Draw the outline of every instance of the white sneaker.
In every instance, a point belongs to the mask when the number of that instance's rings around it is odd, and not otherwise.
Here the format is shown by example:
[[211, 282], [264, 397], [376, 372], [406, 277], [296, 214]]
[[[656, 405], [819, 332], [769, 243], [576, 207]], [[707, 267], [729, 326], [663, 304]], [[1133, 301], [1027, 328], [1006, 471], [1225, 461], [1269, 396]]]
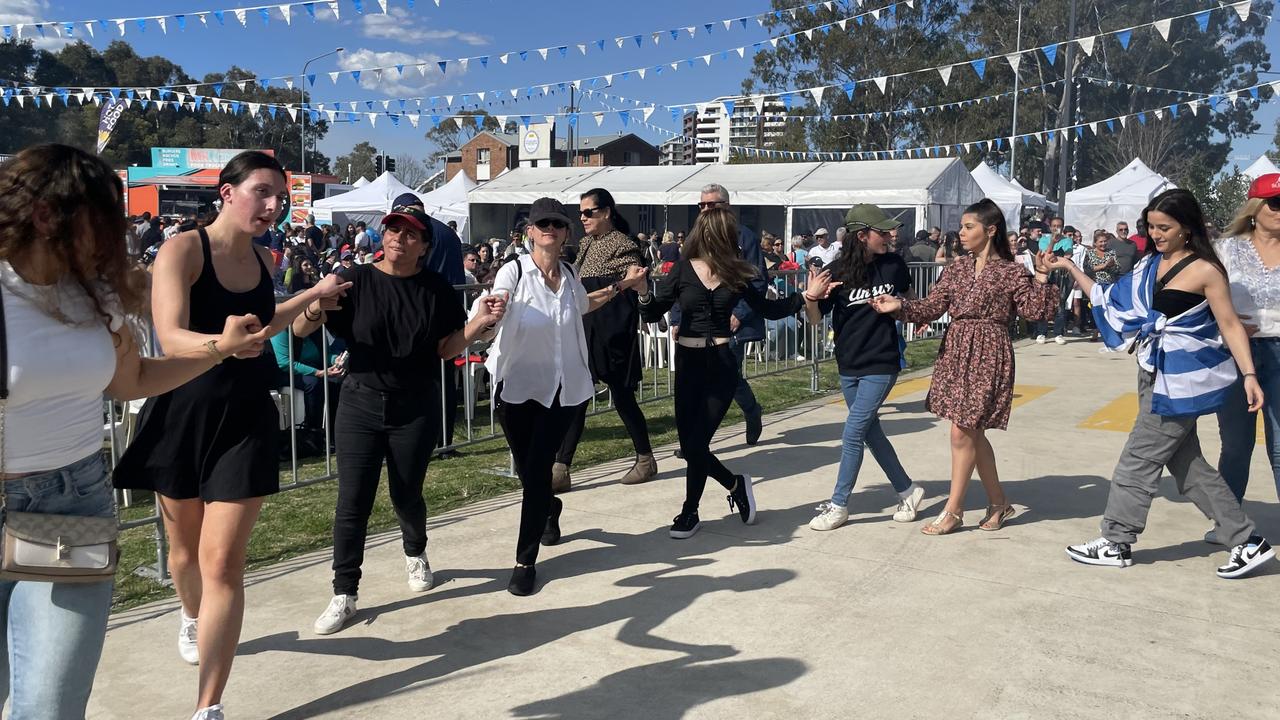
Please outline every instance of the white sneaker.
[[313, 629], [316, 634], [323, 635], [333, 634], [342, 629], [345, 625], [356, 613], [356, 596], [340, 594], [334, 596], [325, 610], [316, 620], [313, 625]]
[[816, 531], [828, 531], [838, 528], [847, 521], [849, 514], [847, 508], [835, 506], [829, 501], [821, 504], [817, 507], [818, 513], [809, 523], [809, 527]]
[[180, 610], [180, 626], [178, 636], [178, 650], [181, 658], [190, 665], [199, 665], [199, 653], [197, 643], [197, 618], [189, 618], [184, 612]]
[[192, 716], [191, 720], [225, 720], [222, 703], [200, 709]]
[[1063, 345], [1067, 344], [1065, 339], [1063, 335], [1059, 335], [1055, 337], [1054, 342], [1059, 345]]
[[1034, 341], [1038, 344], [1045, 344], [1047, 339], [1045, 335], [1038, 335]]
[[434, 577], [428, 562], [425, 550], [420, 556], [413, 557], [405, 556], [405, 562], [409, 588], [415, 592], [424, 592], [431, 589], [434, 583]]
[[919, 506], [925, 495], [924, 489], [917, 484], [913, 483], [906, 493], [900, 495], [900, 501], [893, 515], [893, 521], [906, 523], [916, 521]]

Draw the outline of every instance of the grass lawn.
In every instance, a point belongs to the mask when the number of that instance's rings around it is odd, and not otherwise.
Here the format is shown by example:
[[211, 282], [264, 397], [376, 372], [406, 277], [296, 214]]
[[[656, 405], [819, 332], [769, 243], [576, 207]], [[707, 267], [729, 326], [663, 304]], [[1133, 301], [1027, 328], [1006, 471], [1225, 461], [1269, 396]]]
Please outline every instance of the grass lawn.
[[[328, 481], [269, 497], [248, 547], [249, 567], [260, 567], [330, 545], [337, 483]], [[432, 515], [519, 489], [519, 480], [493, 475], [491, 469], [508, 465], [506, 442], [500, 438], [465, 448], [463, 457], [431, 462], [423, 494]], [[172, 595], [172, 588], [133, 572], [137, 568], [156, 564], [154, 530], [148, 526], [125, 531], [120, 538], [121, 555], [114, 600], [117, 611]], [[634, 452], [617, 415], [611, 412], [590, 417], [574, 463], [581, 468], [629, 456]], [[774, 412], [812, 399], [809, 367], [802, 368], [750, 381], [765, 412]], [[677, 442], [672, 405], [670, 398], [643, 404], [654, 447]], [[397, 527], [397, 522], [383, 482], [370, 521], [370, 534]], [[923, 340], [907, 344], [908, 372], [931, 365], [938, 348], [938, 340]], [[821, 365], [821, 386], [824, 392], [835, 392], [838, 386], [834, 361]], [[153, 513], [149, 498], [121, 511], [123, 520], [141, 519]], [[321, 458], [301, 464], [300, 479], [323, 477], [325, 461]], [[731, 425], [743, 421], [736, 405], [731, 407], [724, 424]], [[293, 481], [285, 465], [281, 482]]]

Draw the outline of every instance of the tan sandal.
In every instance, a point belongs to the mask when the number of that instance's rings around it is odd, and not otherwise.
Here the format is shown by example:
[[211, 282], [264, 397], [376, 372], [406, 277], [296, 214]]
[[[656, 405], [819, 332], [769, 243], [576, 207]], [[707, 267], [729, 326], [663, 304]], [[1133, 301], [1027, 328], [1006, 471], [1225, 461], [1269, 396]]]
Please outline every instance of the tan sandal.
[[[963, 513], [957, 514], [951, 512], [945, 509], [943, 509], [940, 515], [922, 528], [921, 532], [927, 535], [936, 536], [949, 534], [954, 532], [963, 526]], [[954, 519], [954, 523], [950, 525], [944, 524], [948, 518]]]
[[1002, 505], [989, 505], [985, 516], [978, 526], [982, 531], [998, 531], [1004, 526], [1005, 522], [1013, 516], [1015, 511], [1012, 505], [1008, 504]]

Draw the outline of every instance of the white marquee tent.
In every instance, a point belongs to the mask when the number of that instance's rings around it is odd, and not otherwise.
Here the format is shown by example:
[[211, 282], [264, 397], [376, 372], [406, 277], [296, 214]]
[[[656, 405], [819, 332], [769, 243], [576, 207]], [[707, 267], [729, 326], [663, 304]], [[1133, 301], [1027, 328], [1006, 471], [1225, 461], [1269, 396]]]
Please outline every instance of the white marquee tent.
[[1015, 180], [1003, 177], [985, 163], [981, 163], [970, 173], [981, 189], [984, 196], [990, 199], [1000, 207], [1005, 217], [1007, 229], [1015, 232], [1021, 223], [1021, 214], [1024, 207], [1038, 207], [1056, 209], [1057, 205], [1049, 200], [1043, 195], [1027, 189]]
[[434, 190], [419, 196], [423, 202], [425, 211], [431, 216], [445, 223], [452, 221], [457, 223], [459, 236], [466, 243], [469, 220], [469, 210], [468, 193], [478, 185], [464, 172], [458, 172], [449, 182]]
[[1096, 184], [1068, 192], [1066, 198], [1064, 217], [1065, 223], [1078, 229], [1088, 238], [1095, 229], [1113, 229], [1117, 222], [1127, 222], [1132, 228], [1152, 198], [1163, 191], [1177, 187], [1174, 183], [1153, 171], [1140, 160], [1135, 158], [1131, 163], [1112, 176]]
[[390, 209], [395, 198], [404, 193], [413, 193], [411, 189], [402, 183], [390, 172], [386, 172], [374, 180], [343, 194], [315, 201], [313, 207], [334, 213], [334, 221], [339, 224], [362, 221], [368, 224], [378, 223]]
[[1280, 169], [1265, 155], [1262, 155], [1253, 163], [1241, 173], [1251, 180], [1255, 180], [1262, 175], [1274, 173], [1280, 173]]
[[[512, 206], [526, 205], [545, 195], [575, 204], [582, 193], [594, 187], [607, 188], [621, 207], [640, 207], [646, 212], [662, 207], [661, 216], [640, 214], [642, 227], [657, 229], [688, 229], [688, 215], [699, 201], [702, 187], [715, 182], [728, 189], [732, 205], [743, 209], [752, 208], [750, 216], [744, 211], [744, 221], [772, 227], [775, 232], [812, 232], [818, 225], [836, 226], [849, 206], [861, 203], [876, 204], [907, 221], [908, 230], [932, 224], [956, 227], [963, 207], [982, 198], [981, 189], [958, 159], [908, 159], [871, 161], [743, 164], [707, 164], [669, 167], [643, 166], [592, 168], [517, 168], [469, 192], [474, 226], [484, 234], [503, 236], [513, 217]], [[491, 206], [508, 206], [506, 214]]]

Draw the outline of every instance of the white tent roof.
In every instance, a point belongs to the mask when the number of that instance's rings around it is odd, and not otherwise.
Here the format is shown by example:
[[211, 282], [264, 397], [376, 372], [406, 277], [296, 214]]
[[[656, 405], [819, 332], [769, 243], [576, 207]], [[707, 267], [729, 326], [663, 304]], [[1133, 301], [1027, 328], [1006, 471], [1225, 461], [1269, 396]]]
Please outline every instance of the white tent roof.
[[1241, 172], [1252, 181], [1265, 174], [1280, 173], [1280, 169], [1265, 155], [1262, 155], [1253, 163], [1249, 167]]
[[478, 185], [464, 172], [458, 172], [451, 180], [442, 186], [430, 192], [419, 195], [423, 202], [425, 210], [428, 214], [436, 217], [447, 216], [449, 220], [459, 217], [464, 218], [468, 216], [468, 193]]
[[1056, 208], [1056, 203], [1049, 202], [1046, 197], [1027, 189], [1015, 180], [1006, 178], [998, 174], [987, 163], [981, 163], [970, 173], [979, 186], [983, 195], [997, 204], [1005, 215], [1006, 225], [1010, 228], [1016, 229], [1020, 225], [1022, 208], [1026, 206]]
[[313, 203], [315, 207], [339, 212], [356, 213], [363, 212], [367, 213], [374, 212], [386, 213], [390, 211], [394, 199], [402, 193], [414, 192], [398, 180], [393, 174], [386, 172], [376, 179], [349, 192], [330, 198], [321, 199]]
[[1064, 217], [1066, 224], [1075, 226], [1087, 237], [1096, 229], [1112, 229], [1117, 222], [1128, 222], [1132, 227], [1152, 198], [1159, 193], [1177, 186], [1145, 165], [1139, 158], [1135, 160], [1112, 176], [1096, 184], [1068, 192], [1066, 198]]
[[699, 201], [702, 187], [713, 182], [728, 188], [733, 205], [846, 207], [863, 202], [886, 205], [943, 205], [972, 203], [981, 197], [981, 190], [958, 159], [914, 159], [828, 163], [778, 163], [734, 165], [712, 164], [667, 167], [643, 166], [596, 168], [517, 168], [477, 188], [469, 194], [470, 203], [527, 204], [544, 195], [570, 203], [591, 187], [606, 187], [620, 205], [694, 205]]
[[352, 183], [352, 187], [358, 188], [368, 184], [371, 181], [362, 176]]

